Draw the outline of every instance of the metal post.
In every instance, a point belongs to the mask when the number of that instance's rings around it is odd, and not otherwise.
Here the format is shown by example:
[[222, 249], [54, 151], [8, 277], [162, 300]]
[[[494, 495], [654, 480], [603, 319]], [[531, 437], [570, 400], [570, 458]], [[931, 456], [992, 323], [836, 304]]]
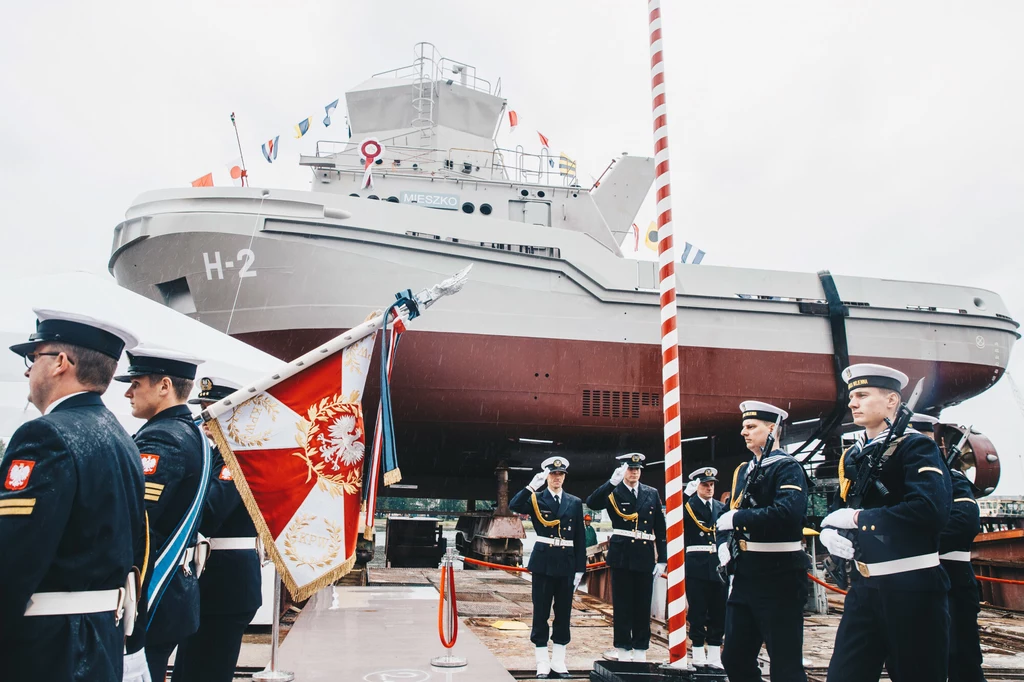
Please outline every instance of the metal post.
[[508, 469], [502, 462], [496, 470], [496, 475], [498, 481], [496, 507], [493, 515], [500, 516], [511, 516], [511, 512], [509, 508]]
[[277, 670], [277, 655], [279, 644], [280, 618], [281, 590], [281, 580], [275, 568], [274, 600], [272, 630], [271, 655], [270, 665], [268, 670], [261, 671], [253, 674], [252, 678], [253, 682], [290, 682], [295, 679], [294, 672]]

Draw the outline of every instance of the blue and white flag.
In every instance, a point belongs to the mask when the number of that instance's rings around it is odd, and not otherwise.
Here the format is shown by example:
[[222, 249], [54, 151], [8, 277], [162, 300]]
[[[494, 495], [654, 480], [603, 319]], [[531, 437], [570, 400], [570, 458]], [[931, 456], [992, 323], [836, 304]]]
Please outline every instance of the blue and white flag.
[[337, 107], [339, 103], [340, 99], [336, 99], [331, 103], [325, 106], [325, 111], [326, 115], [323, 121], [324, 127], [329, 127], [331, 124], [331, 118], [330, 120], [331, 111]]
[[277, 157], [279, 136], [277, 136], [262, 145], [262, 151], [265, 158], [268, 163], [272, 163]]
[[[681, 263], [685, 264], [690, 253], [693, 248], [693, 245], [686, 241], [680, 260]], [[698, 265], [701, 263], [705, 253], [703, 250], [697, 249], [697, 252], [691, 264]]]

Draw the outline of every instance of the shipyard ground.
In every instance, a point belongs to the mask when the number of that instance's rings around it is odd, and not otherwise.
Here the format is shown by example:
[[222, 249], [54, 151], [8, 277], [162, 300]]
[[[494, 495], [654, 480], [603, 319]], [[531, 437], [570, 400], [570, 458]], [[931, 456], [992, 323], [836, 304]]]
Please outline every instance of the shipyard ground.
[[[311, 599], [298, 614], [294, 609], [284, 618], [281, 664], [297, 673], [296, 680], [439, 681], [534, 680], [533, 644], [528, 640], [531, 609], [529, 581], [521, 576], [493, 570], [459, 571], [456, 579], [460, 629], [453, 653], [470, 661], [466, 668], [447, 671], [430, 667], [431, 658], [445, 654], [437, 634], [438, 569], [390, 569], [370, 567], [364, 574], [351, 576], [349, 583], [365, 582], [365, 586], [328, 589]], [[987, 680], [1024, 680], [1024, 613], [984, 607], [979, 620]], [[572, 636], [567, 663], [574, 679], [589, 679], [595, 663], [612, 644], [611, 606], [580, 591], [573, 602]], [[842, 595], [829, 594], [829, 615], [805, 615], [805, 651], [808, 680], [824, 681], [842, 609]], [[269, 633], [248, 634], [236, 679], [243, 681], [267, 662], [269, 646]], [[664, 624], [655, 621], [649, 661], [668, 661]]]

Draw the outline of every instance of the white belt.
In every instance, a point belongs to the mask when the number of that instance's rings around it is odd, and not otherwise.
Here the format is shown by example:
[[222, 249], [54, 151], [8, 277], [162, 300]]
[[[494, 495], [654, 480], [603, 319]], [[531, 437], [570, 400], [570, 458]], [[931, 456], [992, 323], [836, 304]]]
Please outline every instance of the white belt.
[[940, 560], [963, 562], [971, 562], [971, 551], [952, 551], [938, 555]]
[[715, 546], [709, 545], [700, 545], [698, 546], [687, 546], [685, 549], [686, 552], [698, 552], [715, 553], [717, 550]]
[[33, 594], [24, 615], [29, 616], [46, 616], [84, 614], [119, 611], [121, 607], [123, 588], [105, 590], [70, 592], [42, 592]]
[[257, 548], [257, 538], [253, 537], [227, 537], [223, 538], [210, 538], [209, 541], [211, 546], [211, 550], [251, 550], [255, 551]]
[[550, 538], [548, 537], [536, 536], [536, 542], [551, 545], [556, 547], [569, 546], [573, 545], [573, 541], [566, 539], [554, 537]]
[[780, 542], [756, 542], [741, 540], [739, 541], [741, 551], [746, 551], [758, 553], [783, 553], [797, 551], [801, 551], [803, 548], [800, 541]]
[[613, 529], [611, 534], [635, 539], [639, 539], [649, 541], [654, 541], [656, 536], [652, 533], [648, 533], [636, 530], [632, 531], [620, 529]]
[[872, 564], [867, 564], [860, 561], [856, 562], [858, 571], [865, 577], [875, 577], [901, 573], [939, 566], [939, 557], [937, 552]]

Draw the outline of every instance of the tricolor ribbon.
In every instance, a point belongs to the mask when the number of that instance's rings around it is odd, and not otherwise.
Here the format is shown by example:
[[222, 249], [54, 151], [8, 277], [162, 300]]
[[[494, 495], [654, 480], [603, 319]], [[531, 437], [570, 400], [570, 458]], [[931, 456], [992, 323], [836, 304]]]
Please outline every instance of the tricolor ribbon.
[[[363, 531], [365, 539], [371, 539], [374, 526], [374, 518], [381, 468], [381, 458], [384, 440], [383, 435], [384, 429], [382, 417], [383, 407], [379, 404], [369, 469], [369, 475], [365, 491], [366, 496], [363, 521], [364, 527]], [[393, 370], [395, 355], [400, 335], [406, 330], [405, 324], [401, 318], [396, 317], [393, 323], [389, 340], [386, 335], [382, 339], [382, 345], [390, 345], [387, 357], [387, 377], [389, 382]], [[396, 471], [391, 477], [401, 476], [395, 460], [394, 467], [387, 472]], [[392, 452], [392, 459], [397, 459]], [[391, 484], [386, 481], [385, 485]]]

